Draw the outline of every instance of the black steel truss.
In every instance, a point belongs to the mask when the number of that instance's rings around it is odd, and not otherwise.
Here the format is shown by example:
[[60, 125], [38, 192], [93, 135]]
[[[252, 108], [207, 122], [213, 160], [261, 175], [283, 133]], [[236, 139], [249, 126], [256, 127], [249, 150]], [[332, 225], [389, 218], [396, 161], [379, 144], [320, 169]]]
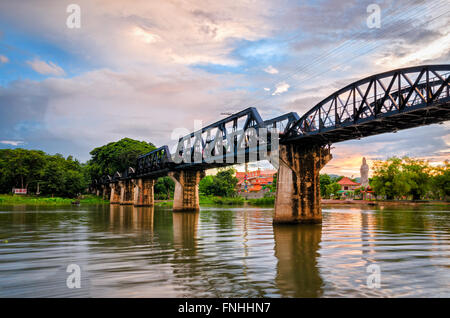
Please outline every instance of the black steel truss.
[[450, 65], [426, 65], [395, 70], [371, 76], [350, 84], [329, 96], [323, 100], [306, 113], [291, 127], [285, 130], [283, 135], [280, 139], [280, 143], [332, 143], [409, 128], [450, 120]]
[[138, 157], [136, 167], [136, 176], [139, 177], [158, 175], [162, 175], [166, 173], [173, 167], [173, 163], [168, 146], [163, 146], [159, 148]]

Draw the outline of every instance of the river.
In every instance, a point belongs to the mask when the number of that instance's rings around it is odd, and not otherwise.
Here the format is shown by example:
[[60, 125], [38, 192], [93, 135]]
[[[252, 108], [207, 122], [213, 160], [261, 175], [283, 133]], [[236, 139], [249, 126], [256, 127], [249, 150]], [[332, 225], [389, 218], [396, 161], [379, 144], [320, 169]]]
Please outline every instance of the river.
[[[431, 207], [361, 208], [353, 206], [324, 207], [322, 225], [272, 226], [273, 208], [245, 207], [202, 207], [200, 213], [172, 213], [169, 207], [139, 208], [129, 206], [103, 205], [99, 206], [43, 207], [0, 206], [0, 297], [450, 297], [450, 207]], [[66, 270], [71, 263], [80, 267], [80, 288], [68, 288], [66, 280], [73, 273]]]

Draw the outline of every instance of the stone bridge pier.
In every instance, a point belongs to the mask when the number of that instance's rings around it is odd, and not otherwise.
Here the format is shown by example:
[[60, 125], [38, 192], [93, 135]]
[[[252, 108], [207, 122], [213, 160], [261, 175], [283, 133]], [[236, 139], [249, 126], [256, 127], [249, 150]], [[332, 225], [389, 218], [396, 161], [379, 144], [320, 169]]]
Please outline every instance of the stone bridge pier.
[[154, 186], [157, 180], [153, 179], [145, 179], [139, 178], [135, 184], [134, 195], [134, 206], [153, 206], [154, 204]]
[[119, 204], [120, 202], [120, 196], [121, 192], [120, 187], [118, 183], [111, 183], [110, 186], [111, 190], [110, 191], [110, 204]]
[[182, 171], [169, 172], [169, 176], [175, 181], [175, 187], [173, 207], [173, 212], [182, 211], [200, 211], [199, 200], [199, 193], [198, 188], [200, 180], [205, 176], [205, 172], [202, 170], [180, 170]]
[[275, 211], [273, 223], [321, 223], [322, 218], [319, 176], [320, 171], [332, 158], [329, 146], [323, 146], [315, 145], [307, 147], [293, 144], [279, 145], [279, 165], [277, 181], [277, 188], [275, 204]]
[[102, 199], [104, 200], [108, 200], [106, 199], [110, 198], [110, 193], [111, 189], [110, 185], [102, 185]]
[[134, 194], [135, 180], [131, 179], [120, 181], [119, 180], [120, 192], [120, 204], [123, 205], [133, 205], [134, 201]]

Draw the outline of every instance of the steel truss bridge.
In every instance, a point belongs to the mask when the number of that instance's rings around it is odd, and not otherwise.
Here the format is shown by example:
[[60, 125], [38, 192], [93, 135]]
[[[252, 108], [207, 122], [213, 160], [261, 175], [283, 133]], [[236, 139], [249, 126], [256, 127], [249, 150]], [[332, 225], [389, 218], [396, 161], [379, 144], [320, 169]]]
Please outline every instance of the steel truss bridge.
[[101, 178], [96, 184], [106, 184], [133, 178], [155, 178], [166, 175], [170, 171], [193, 169], [201, 170], [240, 163], [236, 158], [241, 158], [246, 162], [267, 159], [271, 156], [260, 150], [266, 149], [269, 154], [272, 149], [277, 150], [278, 144], [319, 145], [329, 145], [333, 143], [442, 122], [450, 120], [450, 64], [444, 65], [425, 65], [394, 70], [370, 76], [352, 83], [328, 96], [300, 117], [297, 113], [293, 112], [265, 121], [261, 117], [256, 108], [251, 107], [218, 121], [179, 139], [178, 146], [175, 154], [170, 153], [168, 146], [163, 146], [138, 158], [135, 167]]

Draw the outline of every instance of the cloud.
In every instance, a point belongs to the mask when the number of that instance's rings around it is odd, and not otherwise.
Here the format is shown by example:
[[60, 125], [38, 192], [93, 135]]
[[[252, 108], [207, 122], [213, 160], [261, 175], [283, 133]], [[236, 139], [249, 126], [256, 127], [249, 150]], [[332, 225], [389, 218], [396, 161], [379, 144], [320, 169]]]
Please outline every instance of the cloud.
[[274, 95], [279, 95], [283, 93], [287, 92], [290, 86], [290, 85], [283, 81], [283, 82], [278, 83], [275, 88], [275, 91], [271, 94]]
[[153, 34], [147, 31], [140, 27], [136, 27], [133, 31], [133, 35], [135, 36], [145, 43], [150, 44], [150, 43], [154, 43], [160, 41], [161, 41], [161, 39], [157, 34]]
[[270, 66], [267, 67], [263, 70], [267, 73], [272, 74], [277, 74], [280, 72], [277, 69], [270, 65]]
[[126, 137], [149, 141], [159, 146], [167, 143], [170, 147], [177, 142], [170, 139], [173, 129], [185, 127], [189, 132], [194, 130], [194, 120], [202, 120], [204, 125], [224, 118], [220, 115], [236, 98], [245, 98], [245, 92], [237, 93], [230, 90], [222, 89], [223, 85], [232, 86], [235, 81], [222, 76], [186, 71], [182, 74], [164, 78], [143, 70], [130, 70], [125, 73], [102, 69], [71, 78], [51, 78], [41, 81], [17, 81], [12, 85], [0, 89], [0, 137], [4, 140], [27, 140], [27, 147], [34, 147], [49, 152], [58, 152], [66, 155], [74, 154], [81, 160], [88, 160], [90, 151], [95, 147]]
[[37, 59], [35, 59], [31, 61], [27, 61], [27, 64], [35, 71], [40, 74], [47, 75], [60, 76], [64, 76], [65, 74], [64, 70], [59, 66], [52, 62], [48, 62], [42, 61], [36, 58]]
[[3, 144], [14, 146], [16, 146], [20, 145], [24, 143], [23, 141], [19, 141], [5, 140], [1, 140], [0, 143]]
[[3, 55], [0, 55], [0, 64], [4, 64], [9, 62], [9, 58]]
[[[319, 3], [282, 0], [277, 2], [262, 0], [257, 7], [252, 0], [228, 2], [200, 0], [183, 2], [135, 0], [131, 6], [124, 1], [81, 0], [77, 2], [82, 8], [82, 28], [74, 30], [65, 27], [66, 3], [42, 0], [39, 6], [32, 6], [32, 1], [0, 1], [0, 19], [43, 46], [47, 44], [64, 56], [56, 61], [53, 55], [45, 56], [29, 47], [28, 63], [37, 73], [53, 76], [40, 81], [18, 80], [0, 88], [0, 139], [7, 141], [26, 140], [27, 147], [41, 148], [46, 151], [77, 155], [83, 160], [89, 159], [89, 151], [94, 147], [126, 136], [153, 142], [158, 145], [169, 143], [172, 129], [183, 127], [192, 130], [195, 118], [206, 124], [221, 119], [220, 113], [238, 111], [258, 100], [257, 106], [264, 119], [279, 115], [283, 112], [297, 111], [300, 115], [331, 93], [360, 78], [392, 69], [401, 64], [447, 63], [450, 53], [446, 36], [450, 23], [417, 27], [421, 19], [400, 20], [388, 15], [391, 10], [407, 17], [425, 1], [387, 0], [382, 3], [382, 28], [378, 31], [366, 29], [366, 7], [372, 0], [357, 1], [325, 0]], [[434, 128], [414, 130], [361, 141], [338, 144], [334, 153], [335, 171], [342, 170], [345, 164], [358, 171], [361, 155], [372, 158], [405, 153], [418, 156], [426, 152], [437, 158], [446, 154], [449, 146], [441, 141], [450, 135], [442, 126]], [[430, 138], [430, 143], [408, 144], [409, 134], [417, 139]], [[220, 65], [217, 72], [201, 67], [208, 64]], [[393, 21], [401, 22], [405, 27], [395, 28], [386, 22]], [[435, 45], [427, 51], [427, 45], [441, 42], [443, 46]], [[66, 74], [79, 74], [71, 78], [61, 78]], [[68, 67], [81, 68], [82, 72], [74, 72]], [[261, 76], [263, 71], [276, 76]], [[367, 50], [367, 55], [356, 58]], [[237, 72], [225, 73], [232, 68]], [[59, 66], [60, 61], [70, 61]], [[32, 60], [33, 55], [41, 58]]]

